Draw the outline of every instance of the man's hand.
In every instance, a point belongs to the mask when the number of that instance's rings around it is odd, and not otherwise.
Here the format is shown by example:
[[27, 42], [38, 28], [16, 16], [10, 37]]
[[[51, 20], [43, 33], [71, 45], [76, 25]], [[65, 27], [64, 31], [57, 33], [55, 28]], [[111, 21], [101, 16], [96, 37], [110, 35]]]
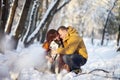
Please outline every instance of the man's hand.
[[51, 53], [53, 54], [57, 54], [57, 50], [52, 50]]
[[46, 58], [50, 63], [54, 63], [52, 62], [54, 61], [52, 57], [46, 56]]

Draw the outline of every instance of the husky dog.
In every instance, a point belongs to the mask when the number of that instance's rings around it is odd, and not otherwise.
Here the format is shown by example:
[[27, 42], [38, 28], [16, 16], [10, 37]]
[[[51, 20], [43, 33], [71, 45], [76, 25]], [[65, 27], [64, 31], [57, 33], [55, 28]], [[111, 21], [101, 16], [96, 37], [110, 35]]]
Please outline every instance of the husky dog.
[[59, 72], [59, 61], [58, 57], [59, 59], [59, 54], [55, 53], [54, 54], [54, 50], [56, 50], [60, 45], [58, 41], [52, 41], [50, 44], [50, 50], [51, 48], [50, 57], [52, 57], [53, 61], [53, 63], [49, 63], [51, 67], [51, 71], [54, 73], [58, 74]]
[[60, 56], [56, 53], [53, 53], [52, 51], [57, 49], [59, 46], [59, 45], [56, 41], [52, 41], [50, 45], [51, 53], [50, 54], [51, 56], [54, 60], [58, 58], [56, 57]]

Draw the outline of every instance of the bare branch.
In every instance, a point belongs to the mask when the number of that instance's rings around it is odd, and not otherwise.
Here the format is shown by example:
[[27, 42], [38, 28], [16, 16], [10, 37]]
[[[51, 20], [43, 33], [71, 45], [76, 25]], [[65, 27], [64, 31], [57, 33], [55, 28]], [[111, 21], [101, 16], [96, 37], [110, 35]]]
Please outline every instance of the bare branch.
[[110, 73], [108, 71], [101, 69], [95, 69], [91, 71], [90, 70], [89, 74], [95, 71], [102, 71], [106, 73]]
[[107, 74], [111, 72], [108, 71], [103, 69], [95, 69], [89, 72], [86, 72], [78, 74], [77, 76], [83, 75], [88, 74], [86, 75], [91, 74], [95, 76], [99, 76], [105, 78], [117, 79], [120, 80], [120, 77], [110, 76], [105, 76], [97, 74], [93, 73], [95, 74], [92, 73], [96, 71], [101, 71]]
[[56, 8], [55, 14], [57, 12], [61, 9], [72, 0], [66, 0], [68, 1], [64, 1], [64, 2], [57, 10]]

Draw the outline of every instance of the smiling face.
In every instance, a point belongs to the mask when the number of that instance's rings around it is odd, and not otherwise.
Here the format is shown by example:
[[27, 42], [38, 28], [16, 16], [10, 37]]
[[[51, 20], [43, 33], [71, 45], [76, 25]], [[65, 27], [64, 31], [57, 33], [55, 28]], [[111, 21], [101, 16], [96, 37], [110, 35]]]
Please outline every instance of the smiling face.
[[63, 30], [59, 29], [58, 32], [60, 36], [61, 39], [64, 39], [65, 38], [67, 34], [67, 30]]

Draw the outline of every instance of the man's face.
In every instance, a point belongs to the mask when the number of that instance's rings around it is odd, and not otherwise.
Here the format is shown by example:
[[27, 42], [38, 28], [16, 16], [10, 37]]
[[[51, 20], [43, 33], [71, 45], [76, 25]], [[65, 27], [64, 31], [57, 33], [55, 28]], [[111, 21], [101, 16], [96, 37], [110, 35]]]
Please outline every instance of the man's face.
[[58, 32], [60, 36], [60, 38], [64, 39], [66, 37], [67, 31], [65, 30], [61, 30], [61, 28]]

